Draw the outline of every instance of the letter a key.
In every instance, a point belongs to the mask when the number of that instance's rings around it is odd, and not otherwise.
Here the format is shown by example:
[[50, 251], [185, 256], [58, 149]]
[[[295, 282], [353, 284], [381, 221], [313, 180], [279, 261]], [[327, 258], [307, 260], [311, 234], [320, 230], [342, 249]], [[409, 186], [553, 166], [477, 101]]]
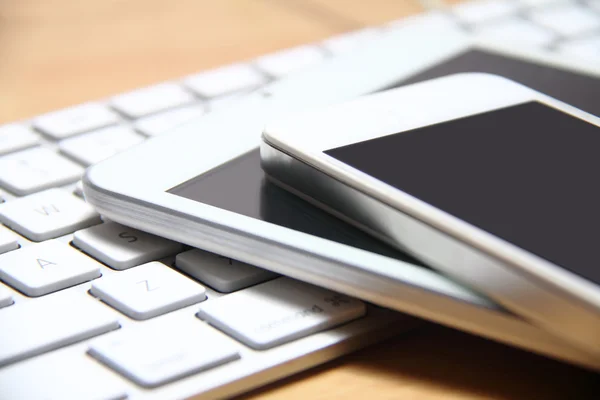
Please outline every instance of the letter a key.
[[0, 279], [28, 296], [40, 296], [94, 279], [100, 276], [100, 264], [94, 260], [64, 243], [55, 240], [51, 240], [46, 242], [29, 246], [0, 255]]

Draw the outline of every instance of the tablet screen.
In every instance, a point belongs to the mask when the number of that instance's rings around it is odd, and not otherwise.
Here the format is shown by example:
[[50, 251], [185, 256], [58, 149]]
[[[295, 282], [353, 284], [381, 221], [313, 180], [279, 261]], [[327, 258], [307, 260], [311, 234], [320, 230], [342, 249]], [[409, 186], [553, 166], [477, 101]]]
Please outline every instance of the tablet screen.
[[[378, 253], [398, 258], [405, 258], [403, 255], [351, 226], [335, 218], [291, 194], [267, 182], [260, 166], [259, 154], [257, 150], [244, 155], [169, 190], [168, 192], [203, 203], [314, 235]], [[600, 80], [571, 72], [511, 58], [477, 49], [473, 49], [460, 54], [439, 64], [385, 88], [387, 89], [459, 72], [484, 72], [493, 73], [507, 77], [592, 113], [600, 115]], [[421, 264], [410, 258], [412, 263]]]
[[370, 236], [301, 199], [269, 182], [261, 168], [259, 150], [256, 149], [170, 190], [170, 192], [184, 197], [240, 214], [348, 245], [421, 265], [418, 261], [409, 258], [398, 251], [376, 240]]
[[[402, 85], [418, 82], [456, 73], [473, 72], [481, 72], [499, 75], [525, 85], [535, 90], [550, 96], [595, 115], [600, 117], [600, 79], [573, 72], [502, 55], [478, 49], [473, 49], [462, 53], [435, 66], [420, 72], [401, 82]], [[390, 89], [401, 85], [395, 84], [387, 88]]]

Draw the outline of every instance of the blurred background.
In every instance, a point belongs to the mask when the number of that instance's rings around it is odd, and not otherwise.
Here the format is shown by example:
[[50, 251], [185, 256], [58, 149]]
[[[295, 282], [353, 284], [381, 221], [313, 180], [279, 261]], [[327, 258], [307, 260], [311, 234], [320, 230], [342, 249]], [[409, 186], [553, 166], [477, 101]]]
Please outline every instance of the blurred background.
[[277, 50], [324, 39], [332, 35], [386, 22], [423, 11], [423, 6], [416, 0], [206, 0], [19, 0], [0, 2], [0, 123], [21, 119], [88, 100], [101, 98], [124, 91], [197, 72], [201, 70], [251, 58]]

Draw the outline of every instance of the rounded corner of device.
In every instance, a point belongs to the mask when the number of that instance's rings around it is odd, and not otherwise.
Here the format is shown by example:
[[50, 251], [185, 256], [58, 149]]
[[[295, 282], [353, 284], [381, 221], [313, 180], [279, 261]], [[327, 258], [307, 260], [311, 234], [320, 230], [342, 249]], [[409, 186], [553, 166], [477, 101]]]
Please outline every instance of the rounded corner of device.
[[285, 139], [282, 141], [277, 135], [273, 136], [267, 135], [263, 131], [259, 147], [260, 153], [261, 165], [265, 173], [268, 173], [276, 162], [280, 162], [282, 156], [287, 154], [290, 149], [286, 146]]
[[261, 133], [259, 147], [262, 149], [263, 146], [268, 146], [272, 147], [270, 143], [271, 141], [271, 137], [270, 132], [269, 125], [266, 125]]
[[82, 183], [84, 187], [93, 187], [98, 186], [95, 184], [96, 180], [96, 175], [98, 175], [97, 171], [98, 167], [98, 165], [92, 165], [86, 169], [82, 177]]
[[269, 137], [264, 134], [264, 131], [260, 139], [259, 146], [260, 154], [262, 159], [265, 151], [273, 148], [273, 146]]
[[[98, 165], [93, 165], [85, 170], [81, 180], [82, 182], [82, 187], [84, 195], [86, 199], [90, 199], [94, 197], [89, 194], [99, 190], [103, 186], [98, 183], [97, 174]], [[102, 179], [99, 180], [102, 182]]]
[[93, 193], [111, 191], [109, 187], [112, 180], [114, 179], [107, 179], [106, 177], [111, 175], [110, 171], [106, 172], [105, 162], [90, 166], [86, 169], [81, 179], [83, 192], [86, 200], [93, 202], [94, 197]]
[[264, 145], [274, 148], [273, 143], [279, 143], [278, 136], [278, 132], [281, 132], [283, 130], [280, 127], [282, 119], [281, 117], [275, 117], [277, 118], [267, 120], [265, 124], [261, 133], [261, 138], [260, 145], [261, 149]]
[[269, 173], [271, 172], [276, 158], [279, 158], [282, 152], [276, 147], [272, 145], [268, 139], [262, 137], [259, 148], [261, 168], [262, 168], [266, 176], [269, 177]]

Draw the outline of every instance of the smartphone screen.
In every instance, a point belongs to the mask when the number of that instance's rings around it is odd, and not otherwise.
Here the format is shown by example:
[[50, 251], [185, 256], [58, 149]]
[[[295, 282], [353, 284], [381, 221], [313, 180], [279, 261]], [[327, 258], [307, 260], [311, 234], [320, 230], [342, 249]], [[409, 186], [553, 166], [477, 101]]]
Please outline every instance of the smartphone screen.
[[597, 264], [600, 226], [600, 186], [597, 179], [600, 168], [600, 128], [590, 123], [538, 102], [529, 102], [328, 150], [325, 153], [357, 169], [477, 227], [569, 270], [600, 285], [600, 268]]

